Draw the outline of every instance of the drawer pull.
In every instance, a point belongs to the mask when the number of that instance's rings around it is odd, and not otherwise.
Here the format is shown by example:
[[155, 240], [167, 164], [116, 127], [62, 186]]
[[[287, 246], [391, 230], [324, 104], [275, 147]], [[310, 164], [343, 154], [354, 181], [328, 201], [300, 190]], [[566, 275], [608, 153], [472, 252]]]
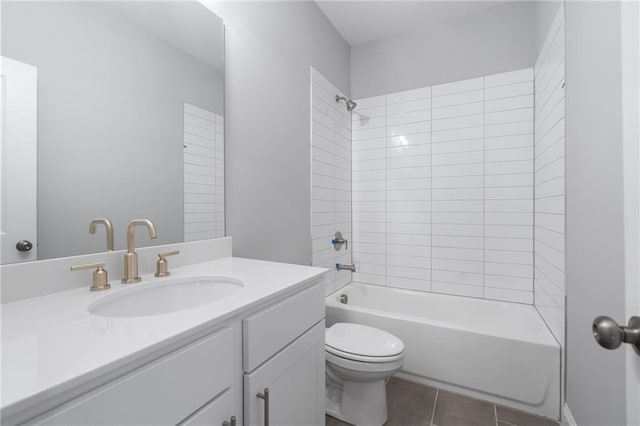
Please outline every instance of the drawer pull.
[[236, 426], [236, 418], [235, 416], [231, 416], [230, 421], [226, 421], [226, 419], [223, 423], [222, 426]]
[[264, 426], [269, 426], [269, 388], [265, 388], [263, 394], [262, 392], [257, 394], [257, 397], [264, 400]]

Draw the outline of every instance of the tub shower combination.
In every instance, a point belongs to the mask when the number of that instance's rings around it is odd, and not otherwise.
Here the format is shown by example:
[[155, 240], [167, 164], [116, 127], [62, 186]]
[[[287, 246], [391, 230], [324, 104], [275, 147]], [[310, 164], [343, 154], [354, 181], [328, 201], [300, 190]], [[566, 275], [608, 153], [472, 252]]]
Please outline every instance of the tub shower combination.
[[[534, 245], [534, 183], [538, 181], [535, 167], [535, 80], [543, 86], [546, 69], [530, 68], [378, 96], [351, 101], [316, 71], [312, 69], [312, 265], [334, 269], [328, 277], [327, 327], [340, 323], [362, 324], [390, 333], [404, 342], [404, 360], [399, 377], [556, 419], [560, 417], [561, 385], [561, 347], [548, 326], [561, 319], [533, 306], [538, 293], [544, 286], [534, 286], [534, 253], [540, 257], [542, 270], [549, 266], [556, 281], [563, 282], [561, 255], [554, 252], [553, 262], [545, 261], [545, 244]], [[370, 339], [352, 353], [363, 354]], [[561, 327], [553, 329], [556, 336], [563, 336]], [[347, 250], [348, 238], [357, 243]], [[335, 401], [327, 399], [328, 413]], [[402, 287], [434, 292], [406, 290]]]
[[339, 322], [353, 322], [378, 328], [399, 337], [405, 344], [405, 361], [399, 377], [412, 381], [491, 401], [551, 418], [559, 418], [560, 406], [560, 374], [561, 356], [560, 347], [533, 306], [405, 290], [365, 284], [352, 283], [327, 297], [327, 327]]

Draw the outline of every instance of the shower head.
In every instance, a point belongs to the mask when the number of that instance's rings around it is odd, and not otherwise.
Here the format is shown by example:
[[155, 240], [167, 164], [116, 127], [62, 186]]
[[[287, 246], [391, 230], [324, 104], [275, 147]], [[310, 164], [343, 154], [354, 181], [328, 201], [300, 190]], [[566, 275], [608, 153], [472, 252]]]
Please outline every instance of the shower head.
[[348, 98], [344, 96], [336, 95], [335, 99], [338, 103], [340, 100], [344, 100], [348, 111], [350, 112], [354, 110], [356, 108], [357, 104], [357, 103]]

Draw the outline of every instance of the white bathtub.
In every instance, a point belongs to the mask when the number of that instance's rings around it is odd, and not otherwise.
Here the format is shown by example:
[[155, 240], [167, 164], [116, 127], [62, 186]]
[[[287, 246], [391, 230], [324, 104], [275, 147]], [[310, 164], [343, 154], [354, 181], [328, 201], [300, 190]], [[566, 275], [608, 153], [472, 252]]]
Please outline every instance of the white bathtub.
[[[403, 340], [406, 346], [404, 367], [398, 375], [406, 379], [539, 414], [557, 420], [560, 414], [560, 348], [533, 306], [396, 289], [392, 288], [353, 283], [326, 297], [328, 327], [337, 322], [352, 322], [373, 326], [394, 334]], [[348, 295], [348, 304], [339, 303], [341, 294]]]

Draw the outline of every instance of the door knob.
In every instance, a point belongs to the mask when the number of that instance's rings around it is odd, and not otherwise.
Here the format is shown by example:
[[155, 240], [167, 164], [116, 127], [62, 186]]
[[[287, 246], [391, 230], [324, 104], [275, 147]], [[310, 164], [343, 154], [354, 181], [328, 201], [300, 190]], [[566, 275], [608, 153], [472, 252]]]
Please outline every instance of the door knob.
[[26, 240], [20, 240], [22, 241], [18, 241], [16, 245], [16, 249], [21, 252], [26, 252], [30, 251], [33, 247], [33, 245], [30, 241]]
[[603, 347], [610, 350], [617, 349], [623, 342], [631, 344], [636, 352], [640, 355], [640, 317], [635, 316], [631, 317], [627, 327], [618, 325], [614, 320], [606, 316], [598, 316], [593, 323], [592, 329], [595, 340]]

